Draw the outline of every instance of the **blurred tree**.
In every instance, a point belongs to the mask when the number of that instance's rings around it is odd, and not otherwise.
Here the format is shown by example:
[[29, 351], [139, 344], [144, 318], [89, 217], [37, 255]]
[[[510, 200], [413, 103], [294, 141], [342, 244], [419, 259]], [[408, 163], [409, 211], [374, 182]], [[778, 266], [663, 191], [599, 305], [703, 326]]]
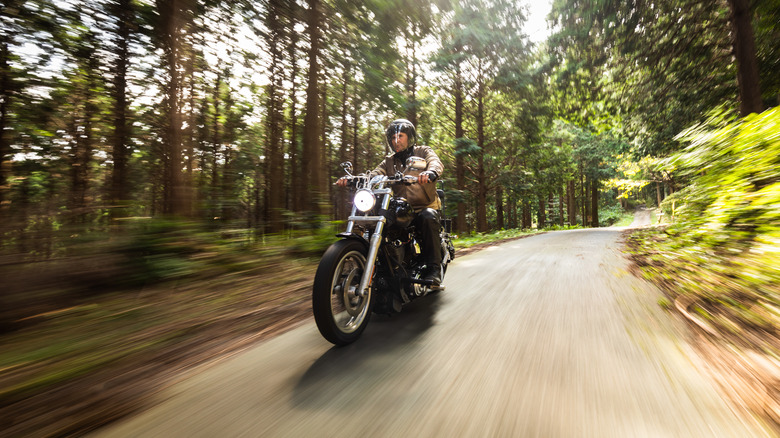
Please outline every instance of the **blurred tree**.
[[[774, 53], [778, 38], [761, 25], [768, 16], [777, 17], [777, 6], [770, 0], [750, 3], [745, 1], [711, 2], [699, 0], [613, 3], [597, 0], [581, 2], [556, 0], [550, 17], [560, 30], [551, 37], [550, 44], [558, 80], [572, 97], [562, 113], [567, 118], [584, 126], [590, 123], [599, 126], [604, 119], [623, 119], [606, 123], [612, 126], [623, 125], [631, 135], [639, 138], [638, 154], [665, 154], [678, 148], [674, 136], [723, 102], [730, 102], [744, 113], [762, 110], [760, 84], [767, 84], [767, 96], [776, 97], [778, 91], [774, 75], [756, 65], [760, 60], [761, 66], [777, 62], [771, 57], [757, 60], [753, 32], [754, 23], [759, 23], [761, 39], [757, 43], [759, 53]], [[591, 108], [586, 112], [575, 107], [584, 104]], [[759, 77], [757, 71], [766, 71], [765, 77]]]
[[68, 133], [70, 138], [69, 144], [71, 167], [71, 189], [69, 206], [75, 213], [88, 206], [87, 193], [90, 182], [90, 168], [92, 164], [93, 153], [96, 147], [99, 110], [97, 103], [100, 95], [105, 89], [100, 79], [97, 52], [97, 41], [95, 33], [90, 29], [85, 29], [82, 35], [78, 35], [73, 42], [73, 46], [76, 68], [69, 79], [73, 89], [70, 95], [71, 108]]
[[[729, 102], [744, 114], [762, 109], [760, 89], [765, 80], [753, 73], [757, 60], [752, 45], [753, 11], [760, 16], [773, 9], [765, 2], [755, 2], [750, 8], [746, 1], [710, 2], [691, 0], [681, 3], [664, 1], [616, 3], [598, 0], [580, 1], [556, 0], [550, 18], [558, 30], [548, 42], [558, 116], [590, 130], [598, 139], [611, 130], [616, 138], [627, 135], [633, 139], [635, 158], [663, 155], [680, 148], [675, 135], [723, 102]], [[604, 172], [595, 171], [598, 154], [607, 153], [599, 159], [611, 163], [609, 148], [589, 147], [579, 151], [577, 158], [581, 165], [581, 193], [589, 192], [591, 211], [598, 207], [598, 193], [594, 188], [595, 181], [603, 181]], [[775, 39], [763, 33], [757, 47], [770, 47]], [[768, 13], [776, 17], [776, 11]]]
[[[552, 19], [560, 27], [549, 43], [548, 59], [533, 58], [521, 30], [525, 17], [514, 5], [502, 0], [437, 1], [420, 4], [407, 0], [356, 2], [342, 0], [223, 2], [208, 0], [103, 0], [96, 2], [39, 0], [2, 3], [4, 29], [0, 57], [0, 159], [0, 204], [6, 213], [9, 203], [51, 213], [67, 206], [99, 211], [101, 197], [152, 216], [163, 212], [228, 220], [245, 217], [248, 224], [281, 230], [284, 210], [326, 212], [329, 179], [341, 173], [335, 163], [351, 159], [359, 170], [373, 166], [384, 145], [380, 129], [393, 117], [405, 116], [416, 121], [424, 141], [439, 149], [455, 182], [447, 201], [457, 208], [456, 230], [501, 228], [523, 221], [528, 227], [532, 211], [560, 221], [564, 203], [571, 223], [576, 207], [592, 209], [607, 192], [599, 169], [614, 167], [613, 148], [576, 149], [577, 140], [545, 135], [553, 115], [576, 125], [603, 144], [607, 136], [632, 139], [634, 157], [661, 155], [678, 147], [674, 135], [718, 102], [738, 102], [737, 63], [731, 58], [737, 38], [736, 20], [741, 3], [686, 0], [683, 8], [666, 1], [620, 4], [602, 1], [555, 1]], [[763, 102], [778, 100], [778, 81], [772, 67], [777, 65], [776, 1], [760, 0], [749, 5]], [[431, 72], [427, 56], [437, 41], [440, 46]], [[582, 162], [581, 175], [570, 167]]]
[[131, 0], [115, 0], [107, 3], [106, 8], [107, 16], [115, 19], [111, 44], [113, 44], [113, 59], [111, 71], [113, 75], [113, 86], [111, 90], [113, 99], [113, 116], [112, 159], [113, 163], [109, 199], [113, 206], [124, 204], [130, 199], [127, 165], [130, 151], [130, 133], [131, 127], [128, 119], [129, 105], [127, 96], [128, 92], [128, 80], [127, 76], [130, 59], [129, 46], [134, 39], [133, 34], [137, 26], [135, 7]]
[[266, 191], [268, 223], [270, 232], [277, 233], [283, 231], [282, 211], [284, 207], [284, 149], [282, 144], [284, 131], [283, 94], [284, 67], [283, 63], [284, 43], [287, 34], [287, 30], [292, 28], [289, 3], [278, 0], [269, 0], [266, 4], [266, 12], [264, 20], [268, 30], [266, 40], [270, 56], [270, 61], [268, 74], [270, 81], [267, 91], [268, 98], [267, 105], [267, 114], [266, 169], [267, 180]]
[[[22, 130], [23, 121], [19, 120], [18, 113], [30, 109], [26, 100], [21, 94], [32, 87], [44, 85], [44, 81], [34, 74], [48, 64], [54, 51], [53, 42], [53, 34], [58, 32], [58, 24], [54, 18], [58, 15], [57, 9], [50, 1], [42, 0], [34, 1], [4, 0], [0, 5], [0, 186], [0, 217], [7, 217], [12, 201], [11, 191], [13, 166], [12, 159], [14, 153], [12, 147], [22, 136], [30, 133]], [[33, 53], [23, 58], [19, 53], [25, 50], [29, 52], [34, 47]]]
[[320, 0], [308, 0], [308, 8], [306, 20], [309, 41], [307, 83], [306, 94], [306, 111], [304, 121], [301, 180], [307, 202], [307, 210], [317, 213], [321, 212], [327, 190], [320, 186], [322, 167], [322, 157], [320, 140], [319, 136], [321, 123], [320, 116], [320, 100], [321, 90], [319, 81], [322, 15]]
[[[288, 47], [288, 59], [290, 64], [289, 79], [290, 84], [289, 99], [289, 139], [288, 156], [290, 161], [288, 179], [289, 192], [287, 204], [288, 210], [301, 213], [305, 204], [304, 186], [302, 184], [302, 178], [303, 170], [300, 164], [301, 160], [301, 145], [299, 139], [299, 131], [297, 107], [298, 103], [297, 90], [299, 70], [298, 63], [298, 51], [299, 35], [293, 25], [293, 29], [289, 34]], [[297, 7], [290, 15], [295, 18], [294, 23], [300, 23], [301, 8]]]
[[163, 208], [164, 213], [180, 216], [188, 214], [191, 210], [187, 204], [187, 190], [182, 174], [183, 165], [182, 142], [182, 119], [181, 100], [183, 83], [182, 68], [183, 57], [192, 43], [186, 36], [186, 29], [190, 27], [194, 10], [193, 0], [156, 0], [157, 11], [159, 15], [156, 31], [159, 46], [163, 53], [167, 76], [165, 106], [167, 121], [163, 141], [163, 154], [164, 172], [163, 185], [164, 189]]
[[463, 44], [461, 37], [464, 27], [460, 21], [460, 15], [456, 14], [449, 20], [444, 20], [439, 31], [441, 39], [440, 43], [441, 47], [434, 57], [434, 68], [447, 74], [449, 81], [442, 86], [452, 95], [453, 131], [455, 151], [455, 170], [456, 188], [458, 192], [456, 203], [457, 212], [455, 218], [455, 230], [459, 233], [467, 233], [466, 211], [467, 205], [463, 195], [466, 189], [465, 158], [467, 146], [472, 143], [465, 137], [464, 120], [465, 107], [464, 103], [465, 91], [462, 63], [464, 62]]
[[488, 230], [487, 212], [488, 192], [494, 188], [497, 183], [497, 179], [487, 178], [486, 166], [494, 163], [486, 163], [486, 158], [491, 161], [494, 156], [490, 150], [486, 130], [487, 121], [486, 104], [493, 88], [498, 86], [497, 78], [508, 70], [507, 65], [520, 66], [527, 57], [527, 41], [521, 31], [525, 18], [522, 12], [505, 1], [476, 1], [460, 2], [455, 9], [454, 23], [463, 23], [463, 28], [454, 27], [448, 52], [452, 53], [456, 50], [463, 54], [462, 58], [455, 56], [453, 60], [444, 63], [452, 65], [457, 73], [457, 65], [462, 61], [468, 64], [466, 75], [470, 76], [470, 82], [473, 87], [473, 96], [476, 103], [476, 113], [474, 113], [476, 149], [474, 153], [476, 161], [474, 169], [476, 212], [476, 230], [483, 233]]
[[739, 91], [740, 112], [743, 117], [751, 113], [759, 113], [763, 111], [764, 107], [761, 97], [759, 74], [755, 45], [752, 20], [753, 16], [749, 0], [729, 0], [733, 53], [735, 58]]

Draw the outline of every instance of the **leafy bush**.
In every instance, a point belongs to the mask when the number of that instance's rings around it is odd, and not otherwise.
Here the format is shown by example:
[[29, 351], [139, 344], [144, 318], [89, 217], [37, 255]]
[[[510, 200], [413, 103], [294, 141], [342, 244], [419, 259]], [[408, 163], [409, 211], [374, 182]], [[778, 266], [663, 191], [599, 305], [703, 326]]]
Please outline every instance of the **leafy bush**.
[[619, 222], [625, 221], [626, 217], [632, 217], [631, 213], [627, 213], [620, 205], [615, 205], [611, 206], [605, 207], [599, 209], [599, 224], [603, 226], [610, 226], [614, 225]]
[[663, 233], [650, 235], [635, 234], [636, 246], [649, 255], [642, 263], [650, 275], [667, 280], [676, 295], [684, 295], [695, 304], [696, 311], [721, 333], [729, 333], [734, 342], [746, 342], [761, 349], [780, 352], [780, 332], [776, 329], [780, 324], [780, 285], [780, 107], [738, 120], [729, 120], [718, 114], [705, 124], [686, 131], [679, 137], [691, 144], [683, 151], [664, 161], [665, 170], [690, 182], [688, 186], [666, 199], [661, 207], [668, 218], [675, 217], [673, 222]]
[[696, 126], [682, 133], [680, 139], [690, 142], [690, 146], [681, 153], [663, 162], [667, 168], [684, 177], [691, 178], [692, 184], [682, 191], [667, 199], [662, 207], [670, 214], [670, 203], [675, 202], [681, 207], [675, 212], [683, 227], [701, 226], [704, 232], [719, 230], [742, 232], [747, 231], [753, 235], [768, 233], [776, 236], [780, 229], [780, 107], [758, 114], [753, 114], [741, 120], [727, 123], [723, 115], [716, 115], [705, 125]]
[[318, 257], [322, 256], [326, 249], [337, 240], [336, 235], [344, 229], [342, 220], [332, 222], [323, 222], [320, 227], [302, 233], [288, 242], [286, 252], [290, 255], [296, 257]]

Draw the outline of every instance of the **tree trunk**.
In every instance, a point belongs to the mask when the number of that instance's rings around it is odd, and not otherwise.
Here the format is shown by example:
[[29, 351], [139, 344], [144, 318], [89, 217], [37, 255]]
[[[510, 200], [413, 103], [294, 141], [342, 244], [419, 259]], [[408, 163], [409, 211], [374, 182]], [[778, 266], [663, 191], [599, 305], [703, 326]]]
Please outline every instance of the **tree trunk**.
[[764, 109], [761, 97], [758, 65], [752, 25], [752, 13], [750, 7], [750, 0], [728, 0], [731, 11], [732, 37], [733, 49], [737, 67], [737, 80], [739, 89], [740, 105], [740, 114], [744, 117], [751, 113], [761, 113]]
[[[466, 204], [463, 200], [463, 195], [465, 192], [465, 164], [463, 154], [456, 154], [456, 187], [459, 193], [459, 201], [457, 205], [456, 227], [455, 228], [458, 233], [466, 233], [467, 229], [466, 216]], [[455, 73], [455, 136], [455, 140], [463, 138], [465, 135], [463, 127], [464, 99], [463, 83], [460, 65], [457, 63]]]
[[539, 196], [538, 201], [537, 224], [537, 228], [540, 229], [544, 228], [547, 220], [546, 213], [546, 198]]
[[219, 157], [221, 150], [221, 129], [219, 121], [221, 116], [220, 107], [220, 91], [222, 80], [221, 71], [217, 71], [216, 80], [212, 94], [213, 111], [212, 128], [212, 152], [211, 185], [210, 189], [211, 197], [211, 204], [214, 210], [210, 216], [215, 217], [220, 216], [222, 200], [219, 194], [220, 179], [219, 170]]
[[258, 234], [265, 228], [261, 223], [262, 219], [262, 208], [261, 189], [260, 185], [261, 177], [259, 170], [261, 168], [257, 165], [255, 176], [254, 198], [253, 225], [255, 229], [255, 233]]
[[530, 202], [524, 199], [522, 210], [522, 229], [528, 229], [532, 226]]
[[480, 150], [478, 157], [477, 180], [478, 187], [477, 190], [477, 232], [488, 232], [487, 217], [487, 210], [486, 206], [487, 200], [487, 186], [484, 161], [485, 139], [484, 128], [485, 130], [484, 109], [484, 100], [485, 88], [483, 79], [480, 72], [480, 76], [478, 80], [477, 101], [478, 105], [477, 112], [477, 139]]
[[[345, 64], [343, 73], [342, 90], [341, 120], [340, 135], [339, 162], [343, 163], [347, 161], [348, 137], [348, 96], [349, 78], [352, 73], [351, 66]], [[338, 198], [336, 203], [335, 218], [338, 220], [345, 220], [348, 215], [348, 190], [341, 189], [337, 191]]]
[[577, 224], [576, 215], [577, 211], [576, 204], [576, 192], [575, 181], [576, 180], [572, 179], [567, 182], [567, 214], [569, 225], [573, 226]]
[[282, 142], [283, 132], [283, 100], [282, 96], [283, 84], [282, 55], [281, 46], [280, 5], [278, 0], [272, 0], [268, 2], [269, 26], [269, 35], [268, 39], [271, 58], [269, 73], [271, 81], [268, 87], [268, 102], [267, 106], [268, 118], [268, 133], [266, 147], [267, 179], [266, 186], [267, 194], [268, 230], [272, 233], [279, 233], [283, 231], [284, 227], [282, 212], [284, 205], [284, 162]]
[[187, 0], [158, 0], [157, 3], [163, 23], [163, 36], [166, 67], [168, 71], [167, 98], [167, 127], [164, 144], [165, 150], [165, 179], [164, 183], [165, 193], [163, 213], [180, 216], [186, 214], [185, 199], [185, 194], [182, 175], [182, 154], [181, 129], [182, 125], [181, 108], [179, 99], [181, 94], [181, 75], [179, 71], [182, 36], [182, 31], [189, 18], [191, 3]]
[[73, 134], [74, 138], [71, 167], [71, 208], [77, 210], [82, 209], [87, 206], [87, 193], [89, 185], [89, 179], [93, 148], [93, 122], [99, 113], [93, 94], [98, 85], [96, 76], [99, 68], [95, 47], [96, 42], [93, 35], [88, 34], [82, 43], [86, 49], [79, 61], [82, 77], [75, 81], [81, 86], [75, 97], [76, 101], [74, 106], [80, 109], [80, 116], [76, 112], [73, 126], [74, 130]]
[[558, 223], [561, 226], [565, 225], [564, 224], [564, 205], [565, 201], [563, 192], [559, 192], [558, 217], [559, 218]]
[[496, 202], [495, 206], [496, 210], [496, 229], [501, 230], [505, 228], [504, 223], [504, 215], [503, 200], [504, 196], [503, 189], [500, 185], [496, 189]]
[[[220, 197], [221, 211], [220, 216], [226, 221], [233, 219], [233, 191], [235, 178], [234, 177], [234, 166], [232, 149], [229, 145], [231, 139], [235, 138], [235, 127], [229, 122], [225, 122], [222, 128], [222, 147], [224, 152], [222, 154], [224, 163], [220, 181]], [[229, 120], [233, 102], [228, 94], [225, 101], [224, 110], [225, 118]], [[225, 75], [228, 75], [230, 70], [226, 69]], [[226, 84], [230, 80], [229, 76], [226, 79]], [[284, 169], [281, 165], [279, 169]]]
[[[11, 97], [11, 70], [8, 62], [10, 37], [9, 32], [4, 31], [0, 33], [0, 218], [4, 217], [8, 205], [10, 201], [8, 193], [9, 182], [8, 167], [5, 163], [10, 160], [10, 141], [6, 132], [8, 125], [9, 106]], [[8, 6], [4, 2], [0, 7], [0, 11]], [[4, 9], [2, 16], [5, 15]]]
[[303, 147], [303, 172], [301, 178], [307, 203], [307, 209], [315, 213], [319, 213], [324, 192], [319, 186], [321, 170], [321, 153], [319, 145], [320, 123], [319, 112], [320, 108], [319, 71], [320, 29], [321, 22], [319, 0], [309, 0], [308, 21], [308, 33], [310, 41], [309, 55], [309, 69], [307, 75], [307, 83], [306, 114], [304, 120]]
[[296, 82], [298, 73], [297, 58], [297, 52], [296, 48], [298, 40], [298, 34], [295, 32], [290, 32], [290, 42], [288, 48], [291, 67], [290, 80], [291, 85], [290, 96], [290, 143], [289, 147], [290, 167], [290, 175], [291, 179], [290, 188], [290, 210], [297, 212], [301, 212], [304, 207], [304, 203], [302, 179], [302, 171], [300, 163], [301, 159], [301, 152], [298, 141], [297, 89]]
[[353, 166], [356, 171], [360, 171], [361, 169], [359, 161], [359, 118], [358, 109], [359, 105], [358, 101], [357, 90], [353, 99], [352, 112], [353, 125], [352, 140]]
[[188, 82], [189, 90], [189, 98], [186, 118], [187, 120], [187, 125], [183, 132], [183, 146], [185, 158], [184, 166], [186, 171], [184, 179], [184, 185], [186, 189], [186, 196], [187, 216], [192, 218], [195, 214], [196, 199], [195, 168], [198, 167], [196, 157], [196, 148], [197, 140], [195, 127], [198, 126], [198, 114], [196, 110], [197, 95], [196, 77], [201, 76], [195, 72], [196, 62], [196, 52], [190, 44], [185, 72], [185, 76]]
[[[71, 142], [72, 146], [71, 159], [71, 190], [69, 208], [72, 210], [79, 210], [85, 207], [86, 203], [86, 193], [88, 182], [88, 170], [90, 162], [91, 153], [92, 131], [90, 116], [85, 104], [80, 117], [78, 114], [74, 114], [75, 119], [72, 124], [72, 135], [75, 139]], [[76, 99], [83, 99], [83, 102], [90, 100], [89, 91], [84, 89]]]
[[[129, 127], [127, 121], [127, 114], [128, 106], [126, 94], [127, 84], [127, 72], [129, 61], [129, 54], [128, 50], [130, 35], [130, 30], [133, 25], [133, 16], [130, 0], [119, 0], [113, 5], [117, 19], [117, 25], [115, 42], [114, 85], [113, 91], [114, 107], [113, 111], [114, 127], [112, 151], [113, 168], [111, 176], [110, 199], [111, 204], [115, 206], [121, 204], [128, 199], [127, 167], [129, 134]], [[118, 216], [117, 212], [112, 210], [112, 216]]]
[[258, 157], [253, 157], [252, 160], [254, 167], [253, 183], [254, 187], [254, 210], [253, 212], [255, 232], [256, 235], [265, 234], [266, 226], [265, 220], [266, 216], [264, 210], [266, 203], [263, 199], [263, 169]]
[[514, 200], [514, 195], [510, 192], [507, 202], [508, 209], [507, 214], [507, 222], [508, 228], [512, 229], [517, 228], [516, 205], [515, 198]]
[[598, 180], [592, 180], [591, 203], [591, 212], [592, 216], [591, 227], [599, 227], [598, 203], [599, 199], [599, 184]]
[[[323, 200], [320, 206], [320, 214], [332, 219], [333, 203], [333, 185], [328, 183], [331, 175], [331, 144], [328, 140], [328, 115], [327, 98], [328, 88], [326, 83], [321, 86], [320, 111], [320, 135], [319, 140], [320, 164], [321, 162], [318, 185], [324, 195]], [[322, 77], [328, 77], [328, 72], [323, 71]]]
[[580, 162], [580, 185], [581, 189], [582, 209], [582, 223], [583, 227], [588, 226], [589, 220], [588, 211], [588, 207], [589, 203], [587, 201], [588, 198], [587, 193], [587, 181], [584, 176], [583, 171], [582, 165]]

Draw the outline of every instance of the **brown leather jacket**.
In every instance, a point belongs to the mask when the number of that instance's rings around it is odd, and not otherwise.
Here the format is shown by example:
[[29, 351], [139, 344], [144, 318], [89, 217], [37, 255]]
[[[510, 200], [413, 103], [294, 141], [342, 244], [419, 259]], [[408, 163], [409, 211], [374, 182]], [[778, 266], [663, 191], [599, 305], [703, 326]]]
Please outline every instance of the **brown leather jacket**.
[[[406, 198], [410, 203], [416, 212], [424, 208], [441, 209], [441, 202], [436, 191], [435, 182], [431, 182], [426, 184], [413, 184], [408, 186], [402, 185], [394, 186], [394, 195]], [[442, 162], [432, 148], [418, 145], [413, 147], [411, 155], [420, 157], [425, 159], [427, 163], [427, 170], [435, 171], [440, 179], [444, 169]], [[406, 164], [394, 154], [386, 156], [383, 162], [372, 171], [372, 176], [377, 175], [393, 175], [404, 170]], [[407, 174], [416, 175], [422, 171], [412, 171], [407, 172]]]

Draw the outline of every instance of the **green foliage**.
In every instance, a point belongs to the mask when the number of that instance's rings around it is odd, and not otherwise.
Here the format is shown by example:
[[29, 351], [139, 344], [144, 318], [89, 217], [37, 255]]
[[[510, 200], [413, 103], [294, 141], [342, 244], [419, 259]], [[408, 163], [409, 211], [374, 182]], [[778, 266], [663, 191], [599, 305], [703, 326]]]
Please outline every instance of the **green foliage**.
[[780, 134], [780, 109], [773, 109], [738, 120], [728, 119], [717, 113], [705, 124], [694, 127], [681, 134], [680, 139], [691, 144], [685, 150], [663, 161], [666, 170], [689, 180], [687, 187], [667, 198], [662, 205], [667, 219], [674, 215], [674, 222], [661, 233], [651, 230], [635, 234], [632, 238], [634, 247], [638, 248], [640, 263], [649, 275], [675, 285], [668, 290], [674, 300], [681, 294], [712, 328], [731, 343], [780, 354], [780, 342], [776, 329], [780, 315], [777, 310], [780, 305]]
[[197, 225], [164, 219], [153, 220], [139, 224], [137, 229], [131, 232], [127, 244], [119, 246], [117, 250], [125, 256], [128, 264], [127, 277], [124, 282], [118, 280], [119, 284], [137, 285], [150, 284], [184, 277], [195, 273], [202, 267], [198, 261], [193, 261], [188, 258], [202, 251], [198, 243], [198, 236], [202, 235]]
[[325, 222], [319, 227], [304, 233], [299, 233], [293, 240], [282, 243], [286, 246], [285, 252], [290, 255], [297, 257], [320, 257], [330, 245], [334, 243], [337, 239], [336, 234], [343, 230], [344, 221], [335, 221], [331, 222]]
[[678, 213], [680, 222], [703, 227], [701, 233], [746, 232], [752, 236], [760, 234], [774, 234], [780, 230], [780, 155], [780, 110], [776, 108], [760, 114], [753, 114], [741, 120], [728, 122], [721, 114], [716, 114], [705, 124], [694, 127], [682, 133], [679, 138], [691, 144], [682, 152], [663, 162], [665, 166], [691, 181], [690, 185], [667, 201], [666, 205], [678, 201], [682, 204]]
[[658, 160], [648, 156], [636, 161], [626, 154], [619, 154], [616, 158], [618, 162], [616, 170], [616, 175], [607, 182], [607, 186], [611, 188], [615, 188], [619, 190], [622, 198], [627, 198], [638, 195], [642, 189], [652, 182], [663, 181], [663, 176], [653, 171], [656, 166]]
[[511, 239], [538, 233], [538, 230], [529, 230], [511, 229], [505, 230], [501, 230], [489, 233], [477, 233], [466, 236], [457, 236], [453, 241], [454, 246], [458, 249], [463, 249], [471, 247], [478, 244], [489, 243], [507, 239]]
[[469, 156], [478, 154], [481, 150], [481, 149], [474, 140], [467, 138], [459, 138], [454, 140], [455, 149], [454, 152], [455, 156]]
[[599, 208], [599, 224], [602, 226], [626, 226], [630, 224], [633, 219], [633, 213], [628, 213], [619, 205], [612, 205], [605, 208]]
[[562, 225], [555, 224], [551, 226], [549, 226], [544, 228], [545, 231], [555, 231], [564, 230], [576, 229], [580, 229], [584, 228], [580, 225]]

